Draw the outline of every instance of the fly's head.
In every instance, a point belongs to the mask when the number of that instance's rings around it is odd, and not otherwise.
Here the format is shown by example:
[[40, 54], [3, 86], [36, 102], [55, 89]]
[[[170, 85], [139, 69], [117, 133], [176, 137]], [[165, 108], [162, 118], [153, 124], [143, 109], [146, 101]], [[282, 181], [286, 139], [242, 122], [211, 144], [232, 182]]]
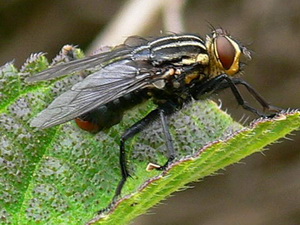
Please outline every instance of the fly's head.
[[209, 76], [214, 77], [224, 73], [230, 76], [234, 76], [240, 71], [241, 61], [241, 57], [244, 55], [246, 58], [251, 59], [251, 56], [249, 50], [231, 37], [225, 30], [221, 29], [217, 29], [213, 31], [211, 36], [206, 36], [206, 45], [209, 56], [210, 62], [206, 72]]

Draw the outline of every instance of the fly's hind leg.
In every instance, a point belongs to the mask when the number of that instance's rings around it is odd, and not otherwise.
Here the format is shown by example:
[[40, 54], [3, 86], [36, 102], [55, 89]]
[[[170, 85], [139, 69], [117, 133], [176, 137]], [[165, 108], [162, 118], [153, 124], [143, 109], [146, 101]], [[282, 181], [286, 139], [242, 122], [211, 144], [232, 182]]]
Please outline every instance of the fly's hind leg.
[[121, 173], [122, 177], [118, 185], [115, 193], [115, 197], [118, 197], [121, 193], [123, 187], [127, 179], [130, 175], [128, 171], [127, 164], [125, 146], [126, 141], [145, 129], [147, 127], [155, 120], [160, 118], [162, 123], [163, 131], [165, 136], [167, 149], [169, 154], [167, 163], [155, 169], [162, 170], [175, 158], [175, 151], [173, 145], [172, 139], [169, 130], [165, 116], [173, 114], [176, 110], [176, 106], [171, 103], [167, 102], [151, 112], [145, 117], [133, 125], [128, 129], [124, 133], [121, 137], [120, 146], [120, 156], [119, 161], [121, 169]]

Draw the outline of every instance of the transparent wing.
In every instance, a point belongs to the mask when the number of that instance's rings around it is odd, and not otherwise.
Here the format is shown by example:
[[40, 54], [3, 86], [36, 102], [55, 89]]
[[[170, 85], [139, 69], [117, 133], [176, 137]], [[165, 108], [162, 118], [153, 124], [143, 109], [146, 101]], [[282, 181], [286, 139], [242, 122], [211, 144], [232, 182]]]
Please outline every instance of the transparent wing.
[[79, 59], [75, 60], [59, 65], [53, 67], [43, 71], [33, 76], [26, 79], [26, 82], [33, 82], [49, 80], [63, 76], [69, 74], [85, 70], [90, 70], [93, 72], [111, 63], [131, 57], [130, 56], [131, 48], [125, 45], [121, 45], [113, 50], [108, 52], [101, 53], [83, 58], [84, 59]]
[[131, 92], [145, 87], [153, 74], [151, 71], [152, 66], [144, 64], [137, 64], [136, 62], [129, 60], [122, 60], [107, 66], [90, 75], [80, 82], [76, 84], [68, 91], [58, 97], [44, 110], [35, 118], [31, 121], [31, 126], [41, 128], [45, 128], [66, 122], [75, 118], [100, 106]]
[[53, 79], [69, 74], [85, 70], [90, 70], [88, 71], [94, 72], [114, 62], [130, 58], [133, 49], [139, 46], [146, 45], [149, 41], [149, 40], [142, 38], [138, 36], [131, 36], [125, 40], [124, 44], [114, 47], [113, 49], [106, 52], [101, 52], [97, 54], [80, 59], [75, 60], [59, 65], [55, 66], [26, 79], [26, 82], [31, 82], [44, 81]]

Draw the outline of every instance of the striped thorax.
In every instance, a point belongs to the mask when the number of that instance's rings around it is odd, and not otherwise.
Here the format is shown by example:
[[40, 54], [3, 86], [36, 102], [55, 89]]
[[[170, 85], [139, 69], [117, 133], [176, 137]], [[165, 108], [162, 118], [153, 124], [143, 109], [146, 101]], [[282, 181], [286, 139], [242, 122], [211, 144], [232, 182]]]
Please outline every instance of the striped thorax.
[[132, 55], [132, 60], [151, 60], [154, 65], [160, 65], [167, 62], [174, 62], [179, 65], [189, 65], [197, 63], [204, 65], [208, 65], [209, 59], [204, 41], [199, 37], [195, 35], [190, 35], [175, 35], [163, 37], [150, 41], [145, 45], [139, 47], [133, 50]]

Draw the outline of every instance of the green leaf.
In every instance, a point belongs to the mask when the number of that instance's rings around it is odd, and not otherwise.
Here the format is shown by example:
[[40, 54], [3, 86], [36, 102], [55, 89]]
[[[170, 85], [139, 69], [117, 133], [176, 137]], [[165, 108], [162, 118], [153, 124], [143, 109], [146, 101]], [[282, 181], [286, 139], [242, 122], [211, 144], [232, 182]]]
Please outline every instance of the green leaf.
[[[169, 122], [178, 158], [166, 171], [145, 171], [148, 163], [164, 164], [166, 160], [166, 148], [159, 122], [155, 123], [127, 143], [128, 161], [132, 177], [127, 182], [120, 198], [115, 204], [110, 205], [116, 187], [120, 178], [119, 159], [119, 138], [123, 131], [153, 109], [155, 105], [150, 102], [128, 112], [121, 123], [104, 132], [93, 135], [78, 129], [73, 121], [46, 130], [38, 130], [29, 126], [30, 120], [57, 96], [78, 81], [79, 75], [53, 82], [41, 82], [33, 85], [24, 83], [25, 78], [46, 68], [49, 64], [43, 54], [33, 54], [19, 72], [10, 62], [0, 68], [0, 196], [0, 224], [83, 224], [87, 223], [108, 224], [126, 224], [172, 193], [185, 187], [189, 182], [198, 180], [219, 170], [259, 150], [300, 127], [300, 113], [296, 111], [286, 112], [272, 119], [261, 119], [253, 123], [248, 127], [243, 127], [218, 108], [214, 102], [208, 101], [193, 102], [170, 118]], [[98, 215], [98, 211], [108, 206], [107, 210]]]

